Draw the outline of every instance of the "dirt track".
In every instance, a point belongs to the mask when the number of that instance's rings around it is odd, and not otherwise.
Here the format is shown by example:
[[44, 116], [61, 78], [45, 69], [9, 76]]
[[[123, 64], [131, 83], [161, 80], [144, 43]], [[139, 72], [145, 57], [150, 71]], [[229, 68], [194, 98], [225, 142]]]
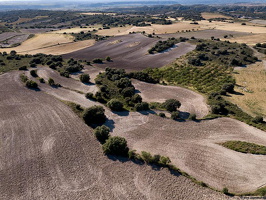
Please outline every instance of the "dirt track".
[[96, 58], [104, 58], [108, 56], [112, 58], [113, 62], [105, 62], [96, 66], [103, 68], [109, 67], [122, 68], [131, 71], [141, 70], [150, 67], [152, 68], [161, 67], [173, 61], [177, 58], [195, 49], [195, 45], [192, 45], [188, 43], [179, 43], [176, 48], [174, 48], [169, 51], [164, 53], [160, 53], [152, 55], [147, 52], [159, 39], [149, 38], [140, 34], [129, 34], [131, 35], [120, 36], [114, 37], [107, 40], [96, 43], [94, 46], [77, 51], [67, 54], [63, 55], [64, 58], [68, 58], [85, 59], [90, 61]]
[[90, 129], [65, 105], [51, 96], [46, 94], [42, 91], [36, 91], [25, 88], [19, 81], [19, 72], [11, 72], [0, 76], [0, 103], [1, 101], [0, 110], [0, 145], [0, 199], [105, 199], [185, 199], [183, 200], [192, 199], [228, 199], [228, 197], [197, 185], [193, 183], [188, 179], [182, 176], [176, 176], [171, 174], [166, 170], [152, 170], [149, 166], [135, 164], [129, 161], [123, 162], [117, 160], [115, 161], [103, 156], [100, 146], [92, 134]]
[[[194, 177], [216, 188], [221, 189], [227, 186], [231, 192], [248, 192], [256, 190], [257, 188], [266, 183], [266, 179], [264, 175], [266, 172], [266, 158], [262, 156], [239, 153], [225, 148], [217, 144], [218, 143], [230, 140], [239, 140], [257, 143], [258, 144], [266, 145], [266, 133], [233, 119], [227, 118], [222, 118], [213, 120], [197, 122], [177, 122], [169, 119], [165, 119], [152, 115], [147, 112], [140, 113], [136, 112], [126, 113], [114, 113], [106, 108], [106, 114], [110, 120], [106, 123], [113, 131], [113, 135], [118, 135], [126, 138], [130, 147], [139, 151], [147, 151], [153, 154], [159, 154], [169, 156], [174, 164]], [[67, 100], [80, 104], [86, 108], [97, 103], [88, 100], [81, 94], [61, 88], [59, 89], [54, 89], [49, 86], [43, 85], [42, 90], [60, 99]], [[154, 98], [154, 94], [145, 91], [146, 98]], [[170, 91], [174, 90], [170, 88]]]

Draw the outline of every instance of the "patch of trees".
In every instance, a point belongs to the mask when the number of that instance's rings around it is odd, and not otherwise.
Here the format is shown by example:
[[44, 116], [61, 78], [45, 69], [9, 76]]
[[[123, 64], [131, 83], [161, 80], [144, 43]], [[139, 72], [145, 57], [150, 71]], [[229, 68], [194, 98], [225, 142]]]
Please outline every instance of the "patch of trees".
[[254, 47], [255, 49], [261, 53], [266, 54], [266, 43], [257, 43]]
[[155, 83], [153, 84], [159, 83], [159, 79], [156, 79], [152, 77], [149, 73], [149, 69], [147, 69], [144, 71], [132, 72], [128, 73], [128, 77], [136, 79], [142, 81], [149, 83]]
[[99, 124], [103, 124], [106, 120], [107, 119], [104, 112], [105, 112], [105, 109], [101, 106], [92, 106], [92, 107], [85, 109], [82, 117], [83, 119], [87, 125]]
[[259, 145], [254, 143], [252, 143], [241, 141], [226, 141], [228, 142], [221, 143], [221, 145], [232, 150], [243, 153], [248, 153], [262, 155], [266, 155], [266, 146]]
[[132, 84], [131, 80], [130, 79], [126, 73], [125, 70], [120, 69], [116, 69], [106, 68], [106, 69], [104, 73], [100, 73], [95, 80], [95, 81], [101, 91], [97, 92], [93, 98], [102, 103], [107, 103], [107, 106], [112, 110], [116, 111], [120, 111], [124, 109], [134, 109], [132, 110], [138, 109], [138, 111], [143, 110], [149, 109], [143, 101], [142, 103], [142, 99], [139, 94], [135, 94], [135, 88]]
[[155, 45], [155, 46], [148, 50], [149, 55], [150, 54], [162, 52], [170, 48], [174, 47], [174, 45], [180, 42], [184, 42], [188, 40], [189, 40], [189, 39], [182, 37], [178, 38], [178, 39], [173, 37], [171, 38], [169, 38], [165, 41], [158, 41]]
[[90, 32], [90, 31], [86, 33], [83, 31], [79, 32], [81, 33], [72, 33], [72, 36], [76, 37], [75, 38], [74, 42], [75, 41], [81, 41], [83, 40], [96, 39], [94, 40], [99, 41], [107, 39], [110, 36], [102, 36], [98, 35], [93, 32]]
[[255, 62], [259, 59], [257, 57], [253, 56], [253, 51], [245, 44], [231, 43], [228, 41], [221, 41], [217, 39], [213, 38], [211, 39], [213, 40], [198, 40], [198, 43], [196, 47], [196, 51], [192, 53], [188, 57], [188, 63], [195, 66], [200, 66], [204, 65], [209, 62], [226, 65], [233, 66], [240, 66], [250, 64]]

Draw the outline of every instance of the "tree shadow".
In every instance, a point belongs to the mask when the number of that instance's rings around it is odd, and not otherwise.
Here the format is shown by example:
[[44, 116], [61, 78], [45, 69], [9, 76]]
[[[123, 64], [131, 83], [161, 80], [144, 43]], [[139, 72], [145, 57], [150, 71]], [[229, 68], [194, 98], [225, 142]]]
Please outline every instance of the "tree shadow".
[[179, 111], [179, 114], [180, 118], [184, 119], [188, 119], [190, 115], [190, 113], [181, 111]]
[[145, 110], [143, 111], [136, 111], [139, 113], [143, 115], [156, 114], [156, 112], [152, 110]]
[[37, 92], [42, 90], [39, 88], [27, 88], [29, 89]]
[[140, 94], [142, 92], [139, 90], [135, 89], [135, 94]]
[[103, 124], [110, 128], [111, 133], [114, 129], [115, 127], [115, 122], [111, 119], [107, 119], [105, 123]]
[[244, 94], [240, 92], [232, 91], [234, 92], [230, 92], [232, 93], [230, 94], [239, 95], [243, 96]]
[[124, 111], [110, 111], [113, 113], [119, 116], [128, 116], [130, 112], [126, 110], [122, 110]]
[[90, 82], [88, 83], [83, 83], [84, 85], [89, 86], [94, 86], [96, 84], [91, 82]]

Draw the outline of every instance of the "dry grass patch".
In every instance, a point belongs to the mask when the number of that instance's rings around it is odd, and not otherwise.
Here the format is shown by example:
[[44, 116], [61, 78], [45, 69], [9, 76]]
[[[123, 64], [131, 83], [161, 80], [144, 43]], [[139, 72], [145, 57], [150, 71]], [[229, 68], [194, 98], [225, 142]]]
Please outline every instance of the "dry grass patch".
[[110, 35], [108, 36], [117, 35], [125, 35], [130, 33], [131, 32], [141, 32], [145, 31], [146, 33], [151, 34], [153, 33], [158, 34], [175, 33], [179, 31], [180, 32], [188, 30], [192, 31], [193, 30], [202, 30], [199, 25], [191, 24], [187, 21], [182, 22], [174, 23], [170, 25], [165, 25], [153, 24], [150, 26], [141, 27], [133, 26], [119, 27], [108, 29], [101, 30], [97, 32], [97, 34], [102, 35]]
[[85, 15], [114, 15], [117, 13], [101, 13], [97, 12], [99, 13], [93, 12], [88, 12], [84, 13], [80, 13], [80, 14]]
[[261, 115], [266, 115], [266, 98], [265, 100], [266, 92], [266, 70], [265, 72], [266, 61], [261, 62], [253, 64], [248, 66], [247, 68], [239, 70], [234, 75], [236, 82], [236, 84], [240, 86], [235, 88], [236, 92], [239, 92], [245, 94], [243, 95], [236, 95], [232, 94], [231, 97], [226, 98], [235, 104], [236, 104], [242, 109], [253, 116], [263, 114]]
[[18, 52], [19, 53], [24, 53], [22, 54], [33, 52], [31, 51], [38, 52], [37, 50], [40, 50], [44, 48], [53, 47], [62, 44], [70, 43], [73, 42], [73, 37], [68, 35], [60, 34], [56, 34], [46, 33], [44, 34], [38, 34], [36, 35], [32, 38], [23, 42], [19, 47], [0, 49], [1, 53], [2, 52], [4, 51], [9, 52], [12, 50], [14, 50]]
[[203, 20], [199, 22], [200, 27], [203, 29], [216, 29], [221, 30], [234, 31], [250, 33], [265, 33], [265, 27], [258, 26], [254, 25], [248, 25], [250, 24], [245, 25], [241, 25], [241, 23], [234, 23], [224, 22], [214, 21], [210, 23], [210, 22], [206, 20]]
[[80, 33], [82, 31], [86, 32], [91, 31], [93, 31], [95, 29], [102, 28], [102, 25], [97, 25], [93, 26], [89, 26], [85, 28], [82, 28], [78, 27], [67, 29], [63, 29], [51, 32], [53, 33], [57, 33], [61, 34], [66, 33]]
[[229, 39], [225, 39], [225, 40], [229, 40], [230, 42], [245, 43], [249, 45], [253, 45], [252, 46], [258, 43], [265, 43], [266, 41], [266, 33], [262, 34], [257, 34], [245, 36], [235, 37]]
[[55, 46], [44, 48], [33, 50], [27, 51], [28, 54], [34, 54], [41, 53], [45, 54], [60, 55], [69, 53], [83, 49], [94, 45], [95, 44], [95, 40], [86, 40], [84, 41], [72, 42], [65, 44], [60, 44]]
[[218, 13], [214, 13], [204, 12], [200, 14], [202, 15], [202, 17], [208, 20], [209, 19], [218, 18], [222, 18], [231, 19], [231, 17]]

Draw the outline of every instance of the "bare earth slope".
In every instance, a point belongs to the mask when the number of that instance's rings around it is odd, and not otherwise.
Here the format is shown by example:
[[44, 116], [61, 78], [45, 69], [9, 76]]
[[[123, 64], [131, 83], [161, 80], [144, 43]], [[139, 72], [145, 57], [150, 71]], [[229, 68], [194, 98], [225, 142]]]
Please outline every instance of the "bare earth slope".
[[114, 37], [107, 40], [96, 43], [94, 46], [70, 53], [63, 56], [63, 57], [68, 58], [85, 59], [89, 61], [93, 60], [95, 58], [104, 58], [108, 56], [112, 58], [113, 62], [105, 62], [106, 64], [97, 65], [102, 68], [111, 67], [122, 68], [131, 71], [141, 70], [150, 67], [154, 68], [163, 66], [173, 61], [177, 58], [195, 49], [195, 45], [192, 45], [188, 43], [179, 43], [176, 48], [174, 48], [167, 52], [155, 54], [154, 55], [148, 54], [148, 51], [159, 39], [149, 38], [140, 34], [129, 34], [131, 35], [120, 36]]
[[134, 79], [133, 84], [136, 89], [140, 91], [140, 95], [142, 96], [143, 100], [143, 101], [152, 102], [158, 102], [162, 103], [163, 102], [167, 99], [178, 99], [181, 103], [180, 111], [196, 114], [198, 118], [201, 118], [205, 116], [209, 113], [209, 110], [207, 105], [203, 96], [192, 91], [187, 89], [175, 86], [166, 86], [155, 84], [151, 84], [135, 80]]
[[[222, 118], [197, 122], [187, 121], [189, 122], [177, 122], [169, 119], [165, 119], [146, 113], [131, 112], [129, 113], [114, 113], [106, 108], [106, 114], [109, 119], [107, 123], [113, 130], [113, 135], [118, 135], [126, 138], [130, 147], [139, 151], [145, 151], [157, 154], [169, 156], [173, 163], [180, 168], [199, 180], [219, 189], [226, 187], [232, 192], [240, 193], [253, 191], [266, 183], [266, 178], [264, 175], [266, 172], [266, 160], [265, 156], [246, 154], [233, 151], [225, 148], [217, 144], [229, 140], [238, 140], [256, 143], [262, 145], [266, 145], [266, 133], [236, 120], [228, 118]], [[61, 88], [55, 89], [46, 85], [42, 85], [42, 90], [61, 99], [72, 101], [86, 107], [94, 105], [98, 103], [88, 100], [81, 94]], [[149, 99], [155, 99], [154, 94], [144, 89], [144, 98]], [[175, 91], [175, 87], [165, 87], [163, 93], [169, 94]], [[154, 84], [155, 92], [158, 88]], [[142, 85], [139, 85], [140, 93]]]
[[156, 171], [144, 165], [138, 165], [129, 161], [123, 162], [110, 160], [103, 155], [99, 144], [95, 139], [90, 130], [68, 107], [59, 101], [41, 91], [30, 90], [21, 85], [19, 78], [19, 72], [12, 72], [0, 76], [0, 114], [0, 199], [111, 199], [199, 199], [228, 199], [228, 197], [205, 188], [196, 185], [186, 178], [182, 176], [176, 176], [171, 174], [166, 170], [162, 170]]

